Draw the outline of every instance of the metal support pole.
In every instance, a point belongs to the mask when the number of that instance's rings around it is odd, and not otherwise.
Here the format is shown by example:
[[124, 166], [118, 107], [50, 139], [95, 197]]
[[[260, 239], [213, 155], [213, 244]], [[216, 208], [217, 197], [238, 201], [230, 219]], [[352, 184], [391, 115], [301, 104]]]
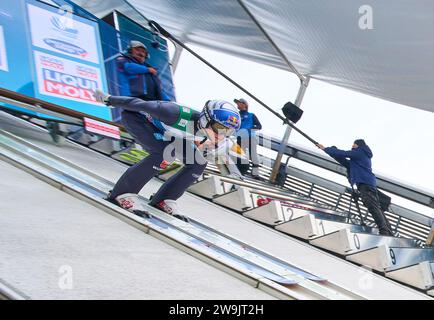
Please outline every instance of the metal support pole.
[[431, 228], [430, 232], [426, 241], [426, 244], [431, 246], [433, 245], [434, 235], [434, 222]]
[[[281, 163], [282, 157], [286, 148], [292, 128], [288, 125], [287, 125], [285, 133], [283, 138], [280, 144], [279, 150], [273, 166], [272, 172], [270, 176], [270, 182], [274, 183]], [[298, 93], [294, 104], [300, 107], [302, 101], [306, 90], [310, 80], [310, 76], [306, 76], [304, 80], [300, 82], [300, 85]]]
[[171, 62], [173, 76], [175, 74], [180, 58], [183, 51], [183, 49], [181, 46], [175, 45], [175, 50], [174, 55]]

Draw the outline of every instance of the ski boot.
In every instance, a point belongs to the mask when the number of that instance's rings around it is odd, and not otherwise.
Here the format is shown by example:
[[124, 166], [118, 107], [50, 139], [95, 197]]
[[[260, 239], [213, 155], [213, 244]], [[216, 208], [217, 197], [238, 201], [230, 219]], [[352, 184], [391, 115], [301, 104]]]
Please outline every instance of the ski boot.
[[181, 214], [179, 209], [175, 200], [163, 200], [153, 206], [156, 207], [156, 208], [168, 214], [185, 222], [190, 222], [190, 220], [188, 217]]
[[145, 218], [150, 218], [152, 217], [146, 209], [141, 203], [142, 200], [140, 200], [138, 194], [127, 193], [118, 196], [115, 198], [110, 198], [110, 193], [106, 200], [121, 207], [122, 208], [139, 216]]

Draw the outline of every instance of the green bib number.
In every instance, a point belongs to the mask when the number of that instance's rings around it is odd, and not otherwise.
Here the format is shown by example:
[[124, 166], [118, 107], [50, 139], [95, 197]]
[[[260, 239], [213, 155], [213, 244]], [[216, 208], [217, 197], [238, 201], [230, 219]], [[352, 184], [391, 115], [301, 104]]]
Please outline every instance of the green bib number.
[[176, 122], [172, 125], [170, 126], [174, 128], [182, 131], [185, 132], [187, 131], [188, 124], [191, 119], [191, 118], [193, 111], [193, 110], [187, 107], [183, 106], [179, 106], [180, 110], [180, 115]]

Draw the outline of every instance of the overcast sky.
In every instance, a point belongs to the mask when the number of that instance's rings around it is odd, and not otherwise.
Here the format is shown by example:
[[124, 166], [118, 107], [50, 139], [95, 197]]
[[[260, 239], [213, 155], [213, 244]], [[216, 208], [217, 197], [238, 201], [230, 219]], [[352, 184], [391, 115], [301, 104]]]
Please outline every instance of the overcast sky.
[[[297, 126], [325, 146], [335, 145], [339, 148], [350, 149], [354, 140], [363, 137], [374, 153], [373, 162], [374, 172], [396, 179], [434, 193], [434, 114], [372, 97], [312, 79], [310, 83], [301, 106], [304, 111], [303, 116]], [[222, 99], [231, 101], [235, 98], [246, 98], [250, 103], [249, 110], [257, 115], [263, 126], [263, 132], [270, 135], [282, 137], [285, 129], [280, 120], [249, 97], [184, 50], [174, 77], [178, 101], [200, 109], [208, 99]], [[272, 108], [279, 111], [287, 101], [294, 102], [299, 86], [299, 79], [291, 73], [194, 46], [189, 46]], [[294, 131], [290, 138], [290, 143], [303, 146], [319, 153], [321, 152], [307, 140]]]

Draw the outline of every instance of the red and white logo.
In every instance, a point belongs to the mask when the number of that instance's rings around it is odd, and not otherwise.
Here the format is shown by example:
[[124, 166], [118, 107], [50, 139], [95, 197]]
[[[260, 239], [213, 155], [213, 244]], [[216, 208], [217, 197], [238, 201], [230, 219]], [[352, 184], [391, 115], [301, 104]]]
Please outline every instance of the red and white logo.
[[78, 65], [76, 68], [77, 74], [84, 77], [94, 79], [98, 79], [98, 74], [96, 70], [92, 68]]
[[157, 206], [162, 210], [169, 214], [172, 214], [173, 212], [172, 208], [166, 204], [164, 200], [163, 200], [159, 202]]
[[88, 66], [80, 63], [37, 51], [35, 51], [35, 65], [38, 82], [39, 93], [42, 94], [79, 102], [95, 104], [99, 104], [93, 96], [93, 91], [102, 88], [101, 74], [99, 69], [92, 66]]
[[52, 57], [45, 56], [41, 56], [40, 61], [42, 66], [47, 67], [51, 69], [63, 71], [64, 70], [64, 66], [63, 62], [59, 59]]
[[42, 69], [43, 78], [45, 91], [54, 94], [63, 96], [67, 98], [74, 98], [92, 102], [96, 101], [92, 94], [98, 87], [97, 82], [90, 79], [81, 77], [74, 75], [68, 74], [53, 70], [47, 69]]
[[120, 131], [119, 127], [112, 125], [99, 121], [85, 117], [84, 119], [85, 127], [86, 131], [87, 131], [102, 135], [112, 138], [116, 139], [120, 139]]
[[120, 202], [121, 207], [128, 210], [129, 209], [133, 207], [134, 205], [135, 204], [131, 201], [126, 199], [121, 199]]

